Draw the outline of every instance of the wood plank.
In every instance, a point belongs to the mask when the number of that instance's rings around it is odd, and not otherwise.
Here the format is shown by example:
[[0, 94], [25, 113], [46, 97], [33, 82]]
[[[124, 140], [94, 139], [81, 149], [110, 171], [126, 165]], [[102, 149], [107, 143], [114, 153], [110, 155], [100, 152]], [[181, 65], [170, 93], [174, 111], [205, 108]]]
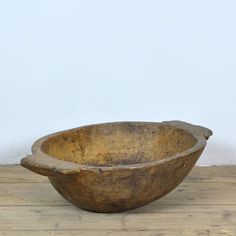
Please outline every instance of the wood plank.
[[223, 229], [214, 230], [204, 229], [206, 230], [200, 229], [187, 229], [181, 228], [183, 229], [163, 229], [144, 231], [124, 231], [104, 230], [100, 231], [96, 230], [96, 232], [92, 231], [80, 231], [82, 230], [74, 231], [75, 230], [67, 231], [69, 230], [63, 231], [9, 231], [0, 231], [0, 236], [24, 236], [28, 235], [35, 236], [79, 236], [77, 235], [84, 236], [95, 236], [93, 235], [100, 236], [235, 236], [236, 234], [236, 230], [228, 229], [227, 230]]
[[[188, 176], [186, 177], [185, 182], [231, 182], [236, 183], [236, 166], [219, 166], [201, 167], [195, 166], [192, 170]], [[48, 182], [48, 181], [47, 177], [36, 174], [24, 168], [19, 165], [0, 165], [0, 183], [16, 182], [33, 182], [31, 183], [38, 182]]]
[[225, 182], [229, 182], [236, 183], [236, 165], [234, 166], [215, 166], [203, 167], [195, 166], [185, 180], [187, 182], [195, 182], [193, 183], [200, 182], [221, 182], [221, 183]]
[[33, 182], [31, 183], [38, 182], [48, 182], [48, 178], [32, 172], [18, 165], [0, 165], [0, 183], [12, 183]]
[[149, 212], [154, 207], [150, 205], [145, 207], [134, 210], [123, 212], [125, 213], [103, 214], [93, 213], [81, 210], [73, 206], [63, 206], [57, 207], [41, 206], [24, 206], [15, 208], [10, 206], [0, 207], [0, 231], [21, 230], [76, 230], [93, 231], [102, 230], [125, 231], [146, 231], [164, 229], [180, 229], [193, 229], [215, 230], [219, 229], [224, 230], [236, 230], [236, 206], [215, 206], [177, 205], [157, 205], [155, 211]]
[[143, 207], [121, 213], [105, 214], [101, 214], [84, 211], [72, 205], [62, 198], [53, 188], [49, 183], [47, 178], [33, 173], [19, 166], [0, 166], [0, 236], [18, 236], [29, 235], [36, 236], [40, 235], [53, 236], [98, 235], [112, 235], [146, 236], [150, 235], [163, 236], [171, 235], [180, 236], [220, 236], [224, 235], [232, 236], [236, 236], [236, 166], [212, 167], [195, 167], [190, 174], [179, 187], [161, 199]]
[[71, 204], [58, 194], [51, 184], [48, 182], [46, 183], [0, 183], [0, 205], [11, 205], [15, 206], [20, 205], [56, 205], [71, 205]]
[[[183, 182], [174, 190], [162, 198], [157, 201], [156, 200], [156, 204], [236, 204], [236, 183], [208, 183], [202, 182], [193, 183]], [[67, 201], [63, 199], [54, 189], [50, 183], [0, 183], [0, 205], [65, 205], [72, 205]]]

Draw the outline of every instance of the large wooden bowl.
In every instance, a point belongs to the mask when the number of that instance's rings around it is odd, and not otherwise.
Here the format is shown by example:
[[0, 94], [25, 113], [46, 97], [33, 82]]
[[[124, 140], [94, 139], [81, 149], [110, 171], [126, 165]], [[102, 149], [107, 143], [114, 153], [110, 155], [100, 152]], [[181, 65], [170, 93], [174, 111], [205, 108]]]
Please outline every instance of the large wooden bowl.
[[39, 174], [48, 176], [51, 183], [54, 187], [64, 198], [83, 209], [98, 212], [116, 212], [135, 208], [156, 200], [169, 192], [182, 182], [182, 181], [192, 168], [201, 154], [206, 144], [206, 140], [213, 134], [209, 129], [178, 121], [170, 121], [161, 123], [147, 122], [119, 122], [91, 125], [57, 133], [44, 137], [35, 142], [32, 148], [33, 155], [29, 155], [21, 160], [21, 165]]

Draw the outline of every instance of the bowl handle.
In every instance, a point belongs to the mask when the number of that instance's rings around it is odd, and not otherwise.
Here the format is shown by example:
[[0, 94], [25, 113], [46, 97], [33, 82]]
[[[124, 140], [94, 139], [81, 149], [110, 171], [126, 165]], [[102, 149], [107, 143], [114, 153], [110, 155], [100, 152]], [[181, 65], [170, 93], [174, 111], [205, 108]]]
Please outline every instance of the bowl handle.
[[79, 172], [78, 164], [74, 163], [72, 163], [56, 159], [46, 155], [41, 154], [39, 157], [34, 155], [28, 155], [25, 157], [21, 159], [21, 165], [26, 168], [36, 173], [46, 176], [54, 176], [58, 175], [71, 174], [77, 172]]
[[174, 126], [178, 128], [186, 130], [197, 135], [198, 136], [203, 136], [207, 141], [209, 137], [213, 135], [213, 132], [209, 129], [201, 126], [193, 125], [189, 123], [176, 120], [172, 121], [164, 121], [163, 123]]

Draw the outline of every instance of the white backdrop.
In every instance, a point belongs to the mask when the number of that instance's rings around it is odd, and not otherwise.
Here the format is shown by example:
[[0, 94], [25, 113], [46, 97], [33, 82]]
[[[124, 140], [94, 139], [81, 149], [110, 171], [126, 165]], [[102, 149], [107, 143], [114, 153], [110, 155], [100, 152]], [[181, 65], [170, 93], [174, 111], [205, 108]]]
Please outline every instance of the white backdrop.
[[53, 132], [92, 123], [125, 120], [138, 120], [157, 121], [178, 119], [209, 127], [215, 134], [209, 141], [207, 148], [198, 163], [200, 165], [223, 164], [236, 164], [236, 48], [236, 1], [154, 1], [121, 0], [117, 1], [90, 0], [82, 1], [8, 1], [0, 2], [0, 163], [18, 163], [21, 157], [30, 152], [31, 143], [43, 135]]

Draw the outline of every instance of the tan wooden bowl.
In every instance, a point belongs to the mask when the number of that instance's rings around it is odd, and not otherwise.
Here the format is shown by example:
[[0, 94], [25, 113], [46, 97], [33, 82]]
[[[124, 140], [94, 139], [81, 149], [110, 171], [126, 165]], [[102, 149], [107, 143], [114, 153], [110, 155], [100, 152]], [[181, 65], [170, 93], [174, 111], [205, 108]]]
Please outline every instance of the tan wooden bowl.
[[157, 122], [119, 122], [91, 125], [65, 131], [49, 135], [40, 139], [33, 144], [32, 149], [33, 154], [26, 157], [21, 160], [21, 165], [39, 174], [48, 176], [51, 183], [54, 187], [64, 198], [83, 209], [98, 212], [116, 212], [130, 209], [142, 206], [164, 196], [178, 185], [190, 171], [198, 159], [206, 145], [206, 140], [213, 134], [209, 129], [179, 121]]

